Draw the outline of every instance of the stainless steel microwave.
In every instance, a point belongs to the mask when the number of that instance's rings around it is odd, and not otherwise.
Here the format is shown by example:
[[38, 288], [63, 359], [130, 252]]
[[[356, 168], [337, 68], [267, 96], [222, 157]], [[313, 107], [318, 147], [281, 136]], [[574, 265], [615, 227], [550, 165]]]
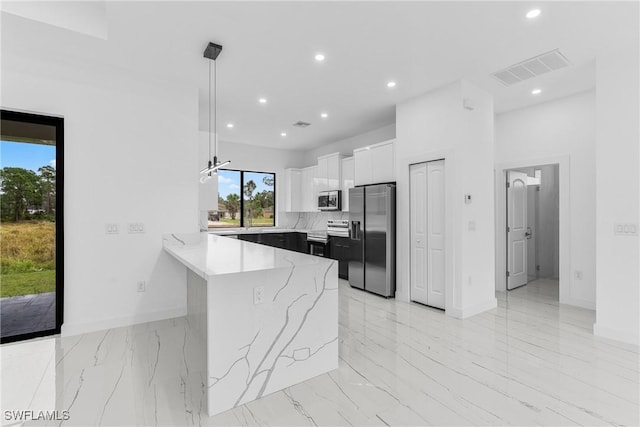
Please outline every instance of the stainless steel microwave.
[[335, 190], [333, 191], [328, 191], [320, 192], [318, 198], [318, 209], [322, 211], [337, 211], [341, 210], [341, 190]]

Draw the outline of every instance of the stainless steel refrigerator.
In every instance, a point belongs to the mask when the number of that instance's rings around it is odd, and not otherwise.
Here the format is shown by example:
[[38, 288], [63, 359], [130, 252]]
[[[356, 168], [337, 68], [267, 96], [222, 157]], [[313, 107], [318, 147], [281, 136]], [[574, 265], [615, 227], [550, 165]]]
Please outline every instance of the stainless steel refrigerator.
[[380, 184], [353, 188], [349, 189], [349, 209], [350, 233], [349, 250], [350, 254], [349, 265], [349, 282], [351, 286], [387, 297], [395, 297], [395, 232], [396, 228], [395, 217], [396, 200], [395, 195], [395, 184]]

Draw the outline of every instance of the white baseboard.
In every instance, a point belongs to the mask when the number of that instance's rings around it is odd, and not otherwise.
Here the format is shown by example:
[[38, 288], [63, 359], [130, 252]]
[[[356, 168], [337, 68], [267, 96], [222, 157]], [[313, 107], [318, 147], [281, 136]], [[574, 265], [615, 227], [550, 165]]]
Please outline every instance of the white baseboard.
[[591, 310], [595, 310], [596, 309], [594, 301], [590, 301], [586, 300], [571, 298], [564, 298], [559, 301], [560, 303], [561, 304], [575, 306]]
[[70, 323], [66, 322], [62, 325], [61, 332], [61, 337], [76, 335], [114, 328], [129, 326], [137, 324], [179, 317], [186, 316], [187, 311], [186, 307], [167, 310], [163, 310], [154, 312], [138, 314], [131, 316], [110, 319], [100, 320], [92, 322], [80, 323]]
[[607, 327], [597, 322], [594, 325], [593, 331], [595, 336], [606, 338], [631, 344], [636, 345], [640, 345], [640, 332], [636, 329], [620, 329]]
[[482, 303], [472, 305], [468, 307], [462, 308], [446, 308], [446, 314], [453, 317], [460, 319], [465, 319], [488, 310], [490, 310], [497, 307], [497, 299], [494, 297]]

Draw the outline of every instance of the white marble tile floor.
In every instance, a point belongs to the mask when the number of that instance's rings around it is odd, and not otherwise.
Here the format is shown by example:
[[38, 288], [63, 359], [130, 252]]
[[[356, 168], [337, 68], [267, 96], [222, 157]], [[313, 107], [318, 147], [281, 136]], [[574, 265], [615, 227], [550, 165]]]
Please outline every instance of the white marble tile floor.
[[[463, 321], [448, 317], [442, 311], [382, 298], [353, 289], [340, 280], [339, 369], [209, 418], [203, 408], [203, 377], [196, 367], [200, 362], [183, 350], [188, 334], [186, 317], [65, 338], [56, 337], [0, 346], [2, 425], [109, 426], [155, 425], [196, 426], [279, 425], [287, 426], [466, 425], [570, 426], [575, 425], [640, 425], [638, 347], [594, 337], [591, 331], [595, 316], [593, 311], [558, 304], [557, 281], [539, 280], [509, 293], [498, 293], [498, 308]], [[32, 419], [42, 411], [59, 411], [57, 421], [19, 421], [7, 416], [7, 411], [33, 410]]]

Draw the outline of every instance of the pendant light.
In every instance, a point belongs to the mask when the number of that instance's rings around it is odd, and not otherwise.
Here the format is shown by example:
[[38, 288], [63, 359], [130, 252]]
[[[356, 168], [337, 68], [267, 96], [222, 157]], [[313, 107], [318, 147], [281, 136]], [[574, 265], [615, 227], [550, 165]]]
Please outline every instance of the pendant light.
[[204, 183], [212, 177], [212, 174], [216, 174], [218, 169], [230, 163], [230, 160], [219, 162], [217, 156], [218, 137], [217, 132], [217, 73], [216, 60], [222, 50], [222, 46], [211, 42], [210, 41], [204, 52], [204, 57], [210, 59], [214, 64], [215, 71], [214, 78], [214, 154], [212, 159], [211, 156], [211, 73], [211, 62], [209, 62], [209, 114], [208, 112], [209, 157], [208, 166], [200, 171], [201, 177], [199, 182]]

